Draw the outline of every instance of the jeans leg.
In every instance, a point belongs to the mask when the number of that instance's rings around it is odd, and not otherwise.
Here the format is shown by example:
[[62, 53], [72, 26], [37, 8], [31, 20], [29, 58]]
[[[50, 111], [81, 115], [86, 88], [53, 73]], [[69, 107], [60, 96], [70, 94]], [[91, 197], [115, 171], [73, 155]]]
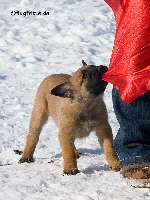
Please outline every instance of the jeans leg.
[[135, 100], [129, 104], [124, 102], [120, 99], [119, 92], [119, 91], [114, 88], [112, 92], [112, 96], [114, 109], [117, 119], [120, 125], [120, 127], [117, 134], [114, 142], [116, 150], [118, 154], [120, 161], [121, 167], [133, 164], [143, 163], [150, 162], [150, 91], [139, 97]]

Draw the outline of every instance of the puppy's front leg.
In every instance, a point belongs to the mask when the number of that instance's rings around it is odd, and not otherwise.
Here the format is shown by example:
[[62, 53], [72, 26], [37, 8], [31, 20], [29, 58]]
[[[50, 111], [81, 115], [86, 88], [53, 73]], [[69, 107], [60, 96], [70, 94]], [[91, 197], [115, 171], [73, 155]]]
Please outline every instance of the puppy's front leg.
[[74, 137], [72, 128], [68, 127], [61, 129], [59, 133], [59, 135], [60, 145], [62, 149], [62, 153], [64, 162], [64, 168], [63, 172], [66, 174], [70, 175], [74, 175], [78, 173], [79, 173], [79, 171], [77, 167], [77, 163], [75, 151], [74, 144]]
[[117, 171], [121, 170], [120, 169], [120, 165], [119, 160], [114, 147], [113, 144], [113, 137], [111, 127], [108, 125], [101, 125], [103, 126], [99, 126], [95, 128], [96, 134], [98, 138], [100, 144], [104, 152], [109, 165], [112, 170]]

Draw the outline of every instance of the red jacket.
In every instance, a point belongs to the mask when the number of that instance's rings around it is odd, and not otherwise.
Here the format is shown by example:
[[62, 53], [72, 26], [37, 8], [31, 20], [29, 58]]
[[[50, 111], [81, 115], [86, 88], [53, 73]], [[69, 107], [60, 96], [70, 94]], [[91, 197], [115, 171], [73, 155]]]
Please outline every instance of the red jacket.
[[103, 76], [103, 80], [112, 83], [116, 89], [120, 90], [120, 98], [127, 103], [131, 102], [149, 90], [150, 90], [150, 0], [105, 0], [105, 2], [109, 4], [112, 9], [113, 10], [116, 22], [116, 32], [113, 51], [112, 50], [112, 55], [110, 61], [109, 70]]

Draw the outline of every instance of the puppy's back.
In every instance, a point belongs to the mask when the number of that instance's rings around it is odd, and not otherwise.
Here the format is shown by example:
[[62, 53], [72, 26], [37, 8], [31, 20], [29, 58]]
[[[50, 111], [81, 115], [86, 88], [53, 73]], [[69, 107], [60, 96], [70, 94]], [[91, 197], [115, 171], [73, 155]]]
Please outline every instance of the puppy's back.
[[36, 97], [35, 103], [39, 105], [40, 107], [44, 106], [45, 108], [45, 112], [49, 113], [52, 117], [56, 124], [58, 125], [58, 109], [56, 108], [60, 107], [63, 102], [63, 101], [67, 101], [69, 99], [58, 97], [57, 97], [51, 94], [51, 90], [57, 86], [61, 84], [69, 81], [69, 79], [71, 76], [67, 74], [54, 74], [45, 78], [40, 85], [37, 92]]
[[40, 91], [40, 87], [43, 91], [43, 89], [47, 91], [48, 92], [50, 92], [52, 89], [60, 84], [64, 83], [69, 81], [69, 79], [71, 76], [67, 74], [55, 74], [51, 75], [45, 78], [41, 84], [39, 88]]

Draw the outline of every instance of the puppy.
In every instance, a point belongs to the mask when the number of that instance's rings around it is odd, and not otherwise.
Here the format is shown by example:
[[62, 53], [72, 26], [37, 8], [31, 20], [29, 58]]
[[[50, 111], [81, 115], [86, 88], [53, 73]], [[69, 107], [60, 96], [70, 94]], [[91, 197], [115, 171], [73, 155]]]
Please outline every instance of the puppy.
[[114, 171], [118, 171], [120, 167], [117, 155], [113, 146], [113, 138], [111, 128], [108, 122], [108, 118], [107, 114], [106, 107], [102, 98], [105, 89], [108, 83], [102, 80], [102, 74], [108, 70], [106, 66], [100, 65], [101, 66], [88, 65], [82, 60], [83, 67], [79, 68], [72, 76], [65, 74], [55, 74], [51, 75], [44, 79], [38, 89], [35, 101], [35, 104], [32, 113], [29, 128], [29, 133], [27, 137], [26, 146], [23, 155], [19, 162], [21, 163], [26, 162], [33, 162], [33, 155], [37, 144], [39, 139], [39, 136], [43, 126], [47, 121], [49, 115], [51, 116], [56, 124], [59, 128], [59, 132], [58, 134], [63, 157], [64, 164], [64, 168], [63, 173], [70, 175], [76, 175], [79, 171], [77, 167], [77, 159], [80, 155], [81, 152], [76, 150], [74, 143], [76, 138], [81, 138], [85, 137], [89, 135], [91, 131], [95, 131], [99, 142], [104, 152], [109, 165]]

